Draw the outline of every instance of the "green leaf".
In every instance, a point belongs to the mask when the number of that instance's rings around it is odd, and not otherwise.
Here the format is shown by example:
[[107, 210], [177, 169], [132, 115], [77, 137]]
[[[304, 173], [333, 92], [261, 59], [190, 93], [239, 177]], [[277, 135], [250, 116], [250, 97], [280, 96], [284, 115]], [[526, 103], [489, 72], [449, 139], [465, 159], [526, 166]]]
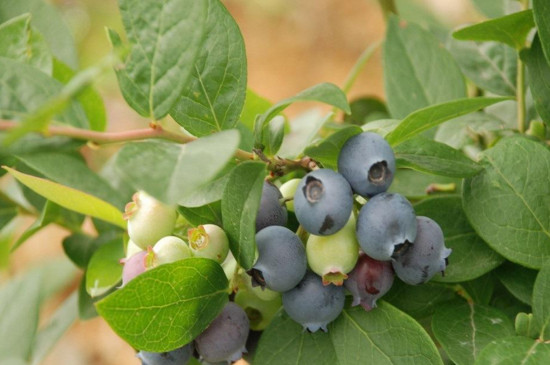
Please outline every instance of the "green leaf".
[[329, 83], [321, 83], [305, 90], [292, 97], [282, 100], [271, 107], [265, 112], [257, 117], [254, 128], [256, 145], [261, 146], [263, 139], [264, 130], [268, 127], [268, 122], [290, 105], [296, 102], [307, 101], [315, 101], [324, 103], [338, 108], [347, 113], [351, 112], [346, 96], [336, 85]]
[[325, 123], [333, 117], [333, 113], [329, 113], [324, 115], [318, 110], [314, 109], [298, 116], [290, 122], [290, 132], [285, 136], [281, 146], [277, 154], [282, 157], [292, 159], [297, 158], [311, 142]]
[[41, 278], [39, 272], [33, 272], [11, 281], [0, 288], [0, 313], [2, 313], [2, 320], [0, 323], [0, 362], [7, 358], [14, 357], [29, 358], [34, 340], [38, 324], [40, 304], [40, 290]]
[[533, 290], [532, 305], [534, 318], [540, 329], [540, 338], [543, 340], [550, 340], [550, 300], [549, 302], [550, 294], [550, 260], [546, 260], [536, 278]]
[[[0, 117], [7, 119], [23, 120], [29, 113], [32, 113], [45, 105], [52, 97], [61, 93], [63, 85], [37, 69], [29, 65], [18, 63], [17, 61], [5, 58], [0, 58], [0, 67], [3, 71], [0, 75], [0, 88], [3, 97], [0, 100]], [[58, 121], [79, 128], [88, 128], [88, 121], [80, 105], [76, 102], [69, 102], [66, 109], [61, 111], [57, 116], [51, 116]]]
[[128, 104], [141, 115], [157, 120], [165, 117], [179, 97], [192, 72], [204, 39], [207, 8], [207, 0], [169, 0], [165, 1], [147, 0], [119, 0], [119, 6], [123, 23], [132, 48], [123, 68], [115, 69], [121, 91]]
[[485, 15], [490, 18], [496, 18], [519, 11], [521, 8], [521, 4], [516, 0], [472, 0], [473, 4]]
[[0, 195], [0, 227], [5, 227], [17, 214], [17, 209], [16, 205], [1, 194]]
[[49, 319], [46, 325], [38, 331], [32, 353], [32, 364], [35, 365], [41, 364], [46, 356], [56, 344], [57, 342], [75, 321], [77, 318], [77, 297], [76, 293], [74, 293], [66, 299]]
[[376, 133], [384, 137], [394, 130], [401, 121], [396, 119], [382, 119], [380, 120], [372, 121], [367, 123], [362, 126], [362, 130], [371, 132]]
[[462, 72], [480, 88], [491, 92], [498, 95], [508, 95], [515, 96], [516, 92], [517, 64], [517, 54], [512, 48], [500, 43], [494, 42], [485, 42], [461, 41], [450, 39], [448, 45], [448, 49], [461, 68]]
[[428, 216], [439, 224], [444, 234], [446, 246], [452, 248], [453, 252], [449, 258], [449, 264], [445, 271], [445, 276], [436, 275], [434, 280], [442, 282], [458, 282], [471, 280], [481, 276], [499, 266], [505, 260], [487, 245], [476, 233], [470, 224], [462, 208], [462, 203], [460, 197], [454, 196], [449, 197], [437, 197], [424, 200], [414, 206], [417, 216]]
[[543, 262], [550, 257], [550, 185], [540, 182], [550, 180], [550, 151], [536, 142], [520, 137], [501, 140], [496, 146], [483, 152], [481, 162], [485, 169], [479, 174], [464, 181], [463, 190], [463, 206], [469, 220], [476, 231], [490, 247], [509, 260], [531, 268], [540, 268]]
[[205, 137], [184, 145], [165, 142], [138, 142], [125, 144], [118, 153], [115, 164], [117, 169], [125, 181], [136, 190], [143, 190], [158, 199], [168, 204], [184, 203], [185, 199], [196, 193], [198, 189], [204, 187], [215, 178], [233, 156], [239, 143], [239, 133], [235, 130], [228, 130]]
[[219, 201], [199, 207], [192, 208], [184, 207], [178, 207], [178, 212], [191, 224], [196, 226], [206, 224], [213, 224], [217, 225], [221, 227], [223, 225], [222, 220], [221, 207], [221, 203], [222, 202]]
[[461, 152], [445, 144], [437, 142], [422, 136], [418, 136], [397, 146], [394, 150], [398, 167], [406, 167], [425, 172], [440, 175], [454, 177], [466, 177], [474, 175], [483, 169], [478, 164], [467, 157]]
[[388, 108], [392, 117], [397, 119], [401, 119], [416, 110], [432, 105], [465, 97], [466, 91], [464, 79], [456, 63], [451, 56], [430, 33], [414, 23], [407, 23], [394, 16], [389, 19], [385, 45], [383, 51], [384, 75], [384, 82]]
[[54, 6], [49, 3], [42, 0], [2, 0], [0, 3], [0, 22], [4, 22], [16, 16], [27, 13], [31, 14], [33, 26], [42, 34], [54, 56], [76, 70], [78, 64], [76, 47], [69, 28], [61, 15]]
[[528, 314], [521, 312], [516, 315], [515, 321], [515, 328], [517, 336], [523, 336], [535, 339], [537, 339], [539, 334], [537, 330], [537, 327], [534, 321], [533, 314], [531, 313]]
[[410, 317], [384, 302], [380, 302], [375, 310], [367, 312], [360, 307], [345, 309], [335, 321], [329, 325], [328, 333], [320, 332], [310, 333], [305, 331], [283, 311], [279, 312], [262, 335], [254, 360], [254, 365], [285, 364], [352, 365], [370, 363], [376, 358], [376, 364], [443, 364], [433, 342], [419, 324]]
[[492, 271], [482, 276], [473, 280], [463, 282], [459, 285], [463, 288], [473, 301], [476, 304], [489, 305], [494, 292], [496, 281], [495, 276]]
[[424, 108], [414, 112], [409, 115], [391, 132], [386, 137], [387, 141], [394, 146], [405, 141], [422, 132], [446, 121], [478, 110], [488, 106], [503, 101], [510, 99], [506, 97], [479, 97], [475, 98], [471, 98], [456, 100]]
[[550, 127], [550, 106], [548, 102], [550, 99], [550, 67], [544, 55], [539, 36], [536, 36], [533, 41], [530, 49], [522, 51], [521, 56], [527, 66], [529, 73], [529, 85], [534, 98], [534, 102], [537, 112], [545, 123], [547, 127]]
[[283, 139], [285, 131], [285, 119], [281, 116], [277, 116], [270, 120], [267, 124], [266, 128], [263, 129], [262, 138], [262, 143], [264, 154], [268, 156], [274, 156], [277, 152], [281, 146]]
[[526, 365], [539, 365], [547, 363], [550, 358], [550, 344], [538, 341], [525, 337], [510, 337], [498, 339], [489, 344], [481, 351], [475, 364], [478, 365], [492, 364], [507, 365], [515, 365], [519, 364]]
[[171, 116], [188, 131], [197, 136], [202, 136], [223, 130], [234, 128], [238, 120], [245, 101], [247, 78], [246, 69], [247, 65], [244, 42], [238, 26], [231, 15], [219, 0], [207, 0], [208, 6], [205, 28], [205, 32], [208, 36], [202, 46], [193, 68], [190, 81], [185, 86], [179, 99], [170, 112]]
[[257, 115], [261, 114], [267, 111], [272, 105], [272, 103], [266, 99], [262, 97], [251, 89], [246, 89], [246, 96], [244, 104], [240, 118], [240, 120], [251, 132], [254, 128], [254, 123]]
[[89, 215], [106, 221], [122, 228], [126, 229], [126, 223], [122, 218], [122, 212], [110, 204], [96, 197], [83, 192], [45, 179], [22, 173], [10, 168], [4, 166], [4, 168], [20, 182], [35, 192], [57, 204], [63, 207], [85, 215]]
[[472, 365], [482, 349], [493, 340], [514, 335], [514, 327], [510, 320], [496, 309], [486, 306], [457, 301], [449, 303], [442, 304], [435, 313], [432, 320], [432, 327], [435, 337], [441, 344], [452, 361], [458, 365]]
[[230, 247], [233, 254], [238, 263], [245, 269], [250, 269], [254, 263], [256, 250], [255, 239], [256, 227], [255, 223], [257, 214], [259, 208], [264, 179], [266, 175], [266, 168], [264, 163], [260, 162], [245, 162], [238, 165], [231, 173], [228, 180], [222, 197], [221, 204], [223, 223], [223, 227], [230, 241]]
[[86, 268], [90, 258], [97, 247], [94, 244], [94, 237], [81, 233], [75, 233], [63, 239], [62, 244], [65, 253], [68, 258], [76, 265], [80, 268]]
[[48, 179], [58, 183], [81, 191], [97, 197], [116, 206], [118, 209], [122, 210], [127, 202], [121, 198], [120, 193], [114, 189], [102, 178], [90, 169], [82, 158], [72, 155], [54, 152], [44, 152], [33, 154], [17, 156], [19, 160], [29, 167], [38, 172]]
[[390, 117], [386, 106], [383, 101], [382, 101], [376, 97], [362, 97], [354, 100], [350, 103], [351, 114], [347, 115], [344, 115], [344, 122], [361, 126], [362, 125], [371, 121], [388, 118]]
[[497, 41], [508, 45], [518, 50], [524, 47], [528, 33], [535, 25], [533, 17], [533, 12], [530, 10], [526, 10], [483, 22], [463, 28], [454, 32], [453, 37], [460, 40], [485, 41]]
[[496, 282], [494, 288], [493, 294], [490, 303], [491, 307], [499, 310], [503, 313], [507, 315], [510, 320], [514, 321], [518, 313], [522, 312], [527, 313], [532, 311], [531, 307], [527, 305], [520, 301], [509, 292], [500, 282]]
[[88, 266], [86, 272], [86, 290], [92, 297], [96, 297], [105, 293], [121, 281], [123, 265], [119, 261], [125, 257], [122, 240], [120, 237], [112, 240], [104, 244], [96, 250], [89, 260]]
[[362, 128], [355, 126], [349, 126], [337, 131], [326, 138], [310, 145], [305, 149], [304, 154], [310, 157], [321, 164], [325, 168], [337, 169], [337, 163], [339, 152], [347, 140], [353, 136], [362, 132]]
[[406, 284], [396, 278], [390, 290], [383, 298], [383, 299], [412, 317], [418, 320], [429, 318], [441, 304], [457, 298], [456, 293], [448, 287], [434, 283], [428, 283], [417, 286], [413, 286]]
[[420, 200], [429, 197], [432, 192], [432, 187], [437, 184], [452, 187], [447, 193], [455, 194], [460, 193], [462, 179], [454, 178], [429, 174], [409, 169], [397, 169], [391, 186], [388, 191], [390, 192], [402, 194], [410, 200]]
[[533, 0], [532, 3], [534, 18], [537, 28], [539, 37], [540, 37], [543, 50], [547, 60], [550, 64], [550, 3], [545, 0]]
[[531, 306], [532, 302], [533, 291], [535, 280], [537, 275], [537, 271], [533, 270], [514, 264], [510, 262], [506, 262], [497, 269], [496, 273], [500, 281], [506, 288], [506, 289], [518, 299], [524, 303]]
[[41, 34], [30, 27], [31, 15], [27, 13], [11, 19], [0, 25], [0, 56], [16, 60], [33, 66], [47, 74], [51, 74], [52, 68], [52, 57], [45, 41]]
[[[107, 119], [105, 107], [102, 98], [96, 89], [89, 85], [76, 95], [76, 100], [80, 103], [89, 122], [91, 130], [100, 131], [105, 131], [107, 123]], [[55, 58], [53, 64], [53, 77], [59, 81], [66, 85], [74, 78], [76, 74], [70, 67]]]
[[185, 197], [179, 201], [179, 204], [183, 206], [193, 208], [202, 206], [221, 200], [229, 175], [229, 174], [236, 164], [229, 162], [226, 166], [214, 179], [197, 189], [194, 194]]
[[221, 311], [228, 299], [227, 290], [228, 282], [222, 268], [213, 260], [198, 258], [191, 258], [168, 264], [161, 265], [136, 277], [125, 286], [97, 303], [97, 311], [108, 323], [114, 331], [132, 347], [154, 352], [164, 352], [180, 347], [196, 338]]

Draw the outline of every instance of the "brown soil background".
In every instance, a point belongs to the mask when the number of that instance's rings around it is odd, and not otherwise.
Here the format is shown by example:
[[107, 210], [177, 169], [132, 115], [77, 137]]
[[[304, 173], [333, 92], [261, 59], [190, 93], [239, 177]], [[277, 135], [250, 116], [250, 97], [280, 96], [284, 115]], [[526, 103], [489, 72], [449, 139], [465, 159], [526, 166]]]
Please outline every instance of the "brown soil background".
[[[384, 20], [375, 0], [229, 0], [224, 2], [238, 23], [245, 39], [248, 59], [248, 86], [269, 100], [276, 101], [294, 94], [317, 83], [329, 81], [341, 86], [357, 58], [368, 45], [383, 39], [385, 30]], [[100, 317], [89, 321], [79, 321], [70, 328], [43, 363], [49, 365], [104, 365], [139, 364], [132, 349], [113, 332]], [[109, 51], [109, 45], [105, 36], [104, 27], [111, 27], [119, 31], [123, 30], [115, 0], [55, 1], [65, 16], [77, 41], [81, 63], [84, 67], [96, 62]], [[11, 256], [9, 266], [0, 276], [4, 279], [25, 270], [41, 261], [62, 255], [61, 240], [69, 233], [51, 225], [32, 238]], [[118, 90], [114, 74], [109, 74], [99, 81], [97, 85], [104, 98], [110, 124], [109, 129], [113, 131], [146, 126], [147, 122], [126, 106]], [[467, 0], [453, 1], [423, 0], [449, 27], [479, 18]], [[380, 50], [378, 50], [358, 79], [350, 94], [352, 98], [361, 95], [384, 96]], [[32, 217], [17, 220], [20, 232], [32, 223]], [[99, 164], [103, 156], [113, 152], [107, 149], [96, 153], [101, 157], [90, 160], [92, 165]], [[61, 296], [47, 305], [44, 318], [62, 300]], [[294, 115], [308, 105], [288, 109], [288, 115]], [[65, 295], [78, 284], [75, 278], [74, 286], [66, 291]]]

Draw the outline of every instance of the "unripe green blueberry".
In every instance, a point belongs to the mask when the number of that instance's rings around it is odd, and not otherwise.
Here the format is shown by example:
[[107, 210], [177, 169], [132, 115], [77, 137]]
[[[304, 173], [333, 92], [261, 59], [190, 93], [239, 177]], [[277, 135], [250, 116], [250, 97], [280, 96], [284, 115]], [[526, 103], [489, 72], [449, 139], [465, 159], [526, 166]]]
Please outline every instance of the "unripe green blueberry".
[[318, 236], [311, 234], [307, 242], [306, 251], [308, 263], [312, 271], [322, 277], [323, 285], [333, 284], [338, 286], [342, 285], [349, 272], [354, 268], [359, 256], [359, 245], [357, 241], [355, 231], [356, 221], [353, 212], [348, 221], [344, 227], [333, 235], [325, 236]]
[[280, 293], [272, 290], [266, 287], [256, 286], [252, 285], [252, 279], [249, 275], [245, 275], [243, 279], [245, 285], [243, 289], [249, 291], [255, 295], [263, 301], [269, 301], [273, 300], [278, 297], [280, 297]]
[[124, 218], [128, 220], [128, 233], [132, 241], [137, 245], [143, 249], [153, 245], [163, 237], [170, 235], [174, 229], [177, 216], [176, 210], [172, 207], [166, 205], [142, 191], [134, 193], [133, 201], [127, 204], [125, 210]]
[[265, 329], [269, 324], [274, 316], [282, 305], [281, 295], [278, 293], [273, 299], [266, 301], [259, 298], [252, 291], [246, 290], [239, 290], [235, 296], [235, 303], [239, 304], [245, 311], [250, 321], [250, 328], [253, 330], [260, 331]]
[[130, 239], [127, 244], [126, 249], [126, 257], [127, 259], [131, 257], [139, 252], [143, 251], [143, 249], [137, 245]]
[[216, 225], [210, 224], [206, 224], [192, 229], [188, 230], [188, 237], [189, 245], [195, 257], [199, 257], [212, 259], [220, 263], [224, 262], [229, 252], [229, 242], [227, 236], [222, 228]]
[[300, 183], [301, 179], [297, 178], [288, 181], [281, 185], [280, 189], [283, 199], [290, 199], [286, 201], [286, 206], [288, 211], [294, 212], [294, 200], [293, 202], [294, 195]]
[[160, 265], [170, 263], [192, 257], [192, 253], [190, 249], [185, 242], [181, 239], [175, 236], [166, 236], [161, 239], [155, 244], [153, 248], [154, 256], [154, 265]]

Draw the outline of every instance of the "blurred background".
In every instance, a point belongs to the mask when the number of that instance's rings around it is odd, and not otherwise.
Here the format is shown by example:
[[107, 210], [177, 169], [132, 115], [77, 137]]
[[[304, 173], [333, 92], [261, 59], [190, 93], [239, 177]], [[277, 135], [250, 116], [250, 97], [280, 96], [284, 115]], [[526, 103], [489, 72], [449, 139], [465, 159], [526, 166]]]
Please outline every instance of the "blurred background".
[[[331, 82], [342, 87], [349, 71], [366, 47], [384, 38], [385, 24], [377, 0], [225, 0], [224, 3], [239, 25], [245, 41], [248, 60], [248, 86], [262, 96], [274, 102], [321, 82]], [[45, 364], [106, 365], [139, 364], [131, 347], [117, 337], [101, 318], [75, 323], [46, 359]], [[50, 0], [63, 15], [77, 44], [81, 68], [93, 65], [110, 51], [110, 45], [105, 34], [105, 26], [124, 33], [116, 0]], [[450, 29], [464, 23], [479, 21], [482, 17], [468, 0], [398, 0], [397, 5], [401, 16], [429, 28], [444, 42]], [[4, 265], [1, 275], [4, 279], [35, 266], [40, 262], [63, 256], [61, 241], [69, 233], [51, 224], [17, 250]], [[114, 73], [110, 73], [97, 81], [96, 85], [105, 101], [110, 131], [145, 127], [148, 123], [125, 104], [117, 85]], [[368, 95], [384, 98], [381, 53], [379, 48], [361, 74], [350, 93], [350, 99]], [[17, 219], [19, 234], [33, 222], [33, 218]], [[310, 105], [298, 105], [288, 109], [287, 116], [292, 117]], [[63, 300], [62, 296], [49, 303], [45, 311], [50, 312]], [[66, 295], [78, 285], [78, 277], [67, 290]], [[101, 153], [110, 154], [107, 149]]]

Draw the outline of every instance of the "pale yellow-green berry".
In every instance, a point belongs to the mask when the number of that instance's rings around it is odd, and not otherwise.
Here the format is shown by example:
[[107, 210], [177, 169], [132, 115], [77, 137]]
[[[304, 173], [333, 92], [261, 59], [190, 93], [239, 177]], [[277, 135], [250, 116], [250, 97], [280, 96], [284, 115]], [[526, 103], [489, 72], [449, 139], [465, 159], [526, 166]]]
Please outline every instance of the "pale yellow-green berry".
[[294, 212], [294, 207], [293, 198], [296, 190], [301, 180], [301, 179], [296, 178], [288, 181], [281, 185], [280, 190], [283, 197], [283, 199], [290, 199], [292, 200], [286, 201], [286, 206], [289, 211]]
[[235, 296], [235, 303], [239, 304], [245, 311], [250, 321], [250, 328], [253, 330], [260, 331], [266, 328], [270, 323], [272, 319], [282, 305], [281, 295], [278, 292], [276, 297], [266, 301], [259, 298], [253, 293], [247, 290], [239, 290]]
[[154, 256], [154, 265], [160, 265], [170, 263], [192, 257], [192, 253], [186, 243], [181, 239], [177, 237], [173, 236], [168, 236], [161, 239], [155, 244], [153, 248]]
[[188, 231], [188, 237], [189, 245], [195, 257], [200, 257], [212, 259], [221, 264], [225, 259], [229, 251], [229, 242], [227, 236], [222, 228], [216, 225], [210, 224], [205, 224]]

